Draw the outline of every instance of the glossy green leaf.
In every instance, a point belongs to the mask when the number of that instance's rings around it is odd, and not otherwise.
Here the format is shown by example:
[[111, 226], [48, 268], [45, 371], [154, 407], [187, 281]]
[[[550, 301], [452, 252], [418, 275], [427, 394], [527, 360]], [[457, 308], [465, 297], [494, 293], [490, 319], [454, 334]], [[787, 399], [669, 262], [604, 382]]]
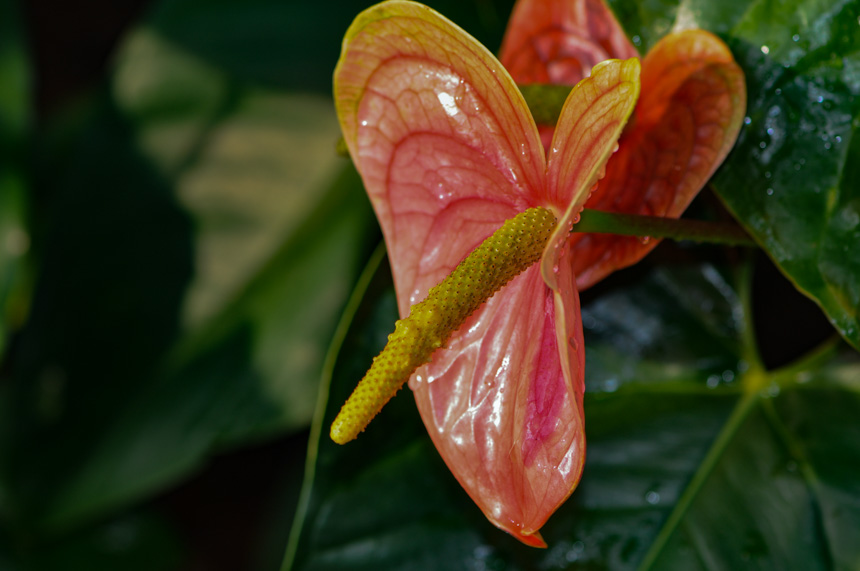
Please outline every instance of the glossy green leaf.
[[[324, 436], [312, 442], [310, 460], [315, 465], [306, 482], [305, 503], [285, 568], [308, 570], [339, 569], [566, 569], [589, 568], [632, 569], [642, 565], [656, 569], [742, 568], [753, 559], [759, 568], [787, 568], [786, 562], [803, 561], [803, 568], [826, 568], [833, 562], [856, 563], [860, 550], [848, 538], [860, 533], [860, 494], [849, 467], [860, 462], [853, 417], [860, 409], [856, 394], [860, 365], [856, 357], [830, 364], [825, 353], [787, 370], [766, 374], [752, 361], [745, 340], [746, 318], [741, 297], [724, 274], [709, 265], [657, 270], [635, 285], [618, 288], [583, 305], [587, 360], [586, 426], [589, 452], [581, 485], [542, 530], [548, 550], [526, 548], [487, 523], [441, 462], [422, 426], [409, 393], [399, 394], [356, 441], [340, 447]], [[333, 368], [326, 409], [315, 422], [325, 429], [385, 338], [397, 311], [383, 265], [355, 315]]]
[[759, 0], [656, 2], [637, 0], [619, 0], [613, 3], [627, 29], [641, 49], [651, 45], [674, 26], [700, 27], [714, 31], [727, 40], [746, 75], [748, 94], [747, 122], [730, 157], [711, 184], [729, 208], [791, 281], [821, 307], [836, 328], [854, 347], [860, 349], [860, 254], [855, 246], [860, 238], [860, 146], [856, 136], [860, 123], [860, 1], [799, 0], [776, 4]]
[[12, 517], [28, 527], [63, 529], [132, 502], [188, 474], [214, 452], [305, 427], [311, 419], [324, 352], [352, 286], [379, 234], [356, 173], [334, 150], [339, 132], [330, 98], [265, 87], [245, 81], [163, 39], [154, 28], [144, 23], [124, 42], [106, 92], [100, 95], [80, 127], [45, 155], [41, 169], [47, 208], [41, 272], [31, 318], [20, 340], [14, 381], [9, 388], [5, 432], [13, 435], [7, 460]]

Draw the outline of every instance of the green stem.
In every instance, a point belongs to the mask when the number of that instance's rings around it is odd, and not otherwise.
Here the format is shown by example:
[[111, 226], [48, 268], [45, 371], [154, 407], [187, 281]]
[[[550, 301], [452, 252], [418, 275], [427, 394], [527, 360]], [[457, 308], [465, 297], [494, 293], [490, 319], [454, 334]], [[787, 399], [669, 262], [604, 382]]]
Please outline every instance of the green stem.
[[580, 220], [573, 228], [573, 232], [601, 233], [631, 236], [663, 238], [669, 238], [677, 241], [684, 240], [730, 245], [756, 247], [755, 243], [742, 228], [734, 224], [707, 221], [612, 213], [589, 209], [585, 209], [581, 214]]

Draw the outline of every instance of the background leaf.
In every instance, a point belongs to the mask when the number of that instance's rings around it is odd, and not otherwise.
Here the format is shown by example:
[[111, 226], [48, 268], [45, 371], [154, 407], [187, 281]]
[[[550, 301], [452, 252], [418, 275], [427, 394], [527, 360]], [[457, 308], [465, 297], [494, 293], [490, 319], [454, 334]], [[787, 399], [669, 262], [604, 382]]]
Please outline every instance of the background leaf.
[[43, 256], [31, 318], [21, 336], [9, 398], [6, 432], [14, 435], [8, 457], [11, 514], [29, 528], [61, 529], [124, 505], [189, 473], [213, 452], [306, 427], [310, 420], [324, 351], [355, 277], [379, 234], [355, 172], [333, 150], [339, 131], [329, 99], [243, 81], [163, 39], [153, 25], [144, 24], [124, 42], [111, 81], [68, 132], [55, 131], [42, 158], [40, 183], [46, 232], [41, 241]]
[[860, 146], [855, 135], [860, 124], [860, 37], [858, 21], [860, 2], [806, 3], [790, 8], [777, 27], [764, 5], [755, 5], [733, 30], [733, 38], [750, 87], [749, 126], [744, 130], [730, 162], [714, 185], [729, 207], [762, 244], [784, 273], [823, 308], [837, 329], [856, 348], [860, 348], [860, 323], [857, 311], [860, 303], [860, 262], [854, 246], [860, 239], [860, 193], [856, 165], [860, 156]]

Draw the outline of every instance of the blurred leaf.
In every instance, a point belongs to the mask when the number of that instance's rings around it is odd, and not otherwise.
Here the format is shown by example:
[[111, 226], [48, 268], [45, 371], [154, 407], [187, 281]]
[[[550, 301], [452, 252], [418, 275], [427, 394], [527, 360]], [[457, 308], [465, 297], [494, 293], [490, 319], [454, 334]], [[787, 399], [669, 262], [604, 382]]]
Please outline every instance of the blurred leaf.
[[39, 545], [30, 545], [23, 557], [24, 565], [20, 568], [35, 571], [147, 571], [155, 569], [166, 571], [181, 568], [182, 552], [176, 531], [155, 513], [138, 512], [123, 514], [109, 521], [86, 528], [64, 537], [51, 539]]
[[11, 435], [9, 485], [14, 516], [26, 527], [62, 529], [126, 504], [187, 474], [215, 451], [307, 426], [312, 414], [323, 355], [344, 302], [379, 233], [355, 171], [333, 151], [339, 132], [330, 100], [247, 83], [169, 42], [145, 25], [132, 34], [120, 52], [112, 79], [87, 122], [42, 164], [47, 215], [44, 258], [32, 314], [16, 356], [16, 378], [9, 395], [7, 432]]
[[21, 32], [17, 6], [9, 0], [0, 0], [0, 359], [4, 353], [8, 332], [19, 327], [25, 318], [28, 294], [25, 290], [27, 279], [24, 267], [24, 258], [29, 249], [30, 239], [26, 224], [27, 200], [25, 173], [25, 150], [30, 135], [28, 131], [30, 124], [30, 69]]
[[638, 284], [622, 288], [583, 306], [587, 359], [586, 423], [588, 434], [587, 462], [580, 487], [541, 531], [550, 546], [546, 551], [527, 548], [487, 523], [439, 459], [408, 394], [398, 395], [356, 441], [340, 447], [326, 437], [331, 420], [384, 341], [397, 315], [387, 267], [380, 268], [353, 320], [334, 367], [325, 412], [316, 421], [322, 436], [312, 443], [309, 459], [315, 466], [306, 485], [301, 531], [294, 536], [294, 569], [515, 569], [634, 568], [650, 556], [658, 569], [745, 568], [754, 560], [758, 568], [827, 567], [832, 561], [856, 562], [860, 551], [849, 539], [860, 533], [860, 494], [849, 467], [860, 463], [856, 432], [858, 360], [821, 366], [816, 358], [803, 366], [767, 375], [741, 357], [745, 317], [739, 296], [721, 273], [707, 265], [696, 268], [660, 269]]
[[730, 157], [711, 183], [727, 206], [768, 253], [784, 274], [803, 292], [820, 305], [836, 328], [856, 348], [860, 350], [860, 253], [855, 246], [860, 238], [860, 141], [856, 135], [860, 126], [860, 3], [856, 0], [797, 0], [781, 3], [747, 0], [715, 2], [708, 0], [617, 0], [611, 3], [643, 52], [677, 24], [700, 27], [718, 33], [727, 40], [746, 75], [748, 94], [747, 122]]
[[[122, 408], [123, 413], [111, 423], [110, 431], [93, 444], [87, 463], [57, 486], [46, 525], [63, 525], [80, 517], [107, 510], [167, 484], [196, 468], [212, 451], [307, 425], [316, 397], [320, 363], [356, 263], [363, 249], [361, 236], [369, 233], [367, 203], [353, 172], [348, 172], [329, 192], [320, 206], [240, 297], [222, 316], [190, 341], [183, 352]], [[330, 228], [320, 237], [319, 227]]]
[[[150, 21], [154, 29], [165, 38], [193, 54], [226, 70], [236, 78], [263, 85], [331, 93], [331, 78], [340, 50], [343, 35], [357, 13], [378, 2], [374, 0], [336, 0], [325, 2], [310, 0], [292, 0], [288, 2], [277, 2], [270, 0], [252, 0], [241, 2], [234, 0], [183, 0], [162, 3]], [[427, 0], [427, 4], [435, 8], [462, 26], [495, 51], [499, 47], [507, 18], [514, 0]]]

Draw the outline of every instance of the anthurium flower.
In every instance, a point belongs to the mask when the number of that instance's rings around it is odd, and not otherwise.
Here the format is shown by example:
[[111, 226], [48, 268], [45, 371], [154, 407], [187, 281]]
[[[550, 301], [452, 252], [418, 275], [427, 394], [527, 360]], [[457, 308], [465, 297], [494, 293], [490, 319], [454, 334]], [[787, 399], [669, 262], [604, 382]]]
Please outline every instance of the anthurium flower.
[[[585, 447], [582, 406], [584, 354], [578, 297], [569, 251], [571, 226], [614, 149], [639, 93], [639, 62], [612, 60], [593, 66], [590, 75], [573, 89], [562, 111], [548, 152], [544, 151], [537, 128], [516, 83], [494, 56], [464, 31], [426, 6], [395, 0], [380, 4], [360, 14], [347, 32], [335, 76], [335, 102], [348, 150], [360, 173], [384, 233], [402, 317], [505, 221], [538, 206], [559, 220], [539, 261], [512, 279], [476, 311], [409, 380], [424, 423], [448, 467], [491, 522], [529, 545], [544, 546], [538, 530], [572, 491], [581, 476]], [[397, 329], [391, 338], [398, 339], [434, 320], [435, 309], [418, 306], [422, 321]], [[331, 433], [338, 442], [353, 438], [336, 421]], [[363, 391], [358, 399], [371, 398], [375, 388]]]
[[[625, 214], [638, 214], [678, 218], [725, 158], [737, 138], [746, 105], [744, 76], [723, 41], [703, 29], [674, 32], [659, 40], [642, 61], [641, 98], [600, 183], [584, 207]], [[631, 58], [639, 55], [603, 0], [519, 0], [515, 7], [500, 51], [500, 59], [518, 84], [533, 83], [575, 85], [598, 63], [610, 58]], [[571, 241], [573, 267], [579, 289], [590, 286], [615, 270], [631, 265], [651, 251], [659, 241], [603, 234], [575, 234]], [[548, 150], [554, 126], [540, 125], [540, 132]]]

